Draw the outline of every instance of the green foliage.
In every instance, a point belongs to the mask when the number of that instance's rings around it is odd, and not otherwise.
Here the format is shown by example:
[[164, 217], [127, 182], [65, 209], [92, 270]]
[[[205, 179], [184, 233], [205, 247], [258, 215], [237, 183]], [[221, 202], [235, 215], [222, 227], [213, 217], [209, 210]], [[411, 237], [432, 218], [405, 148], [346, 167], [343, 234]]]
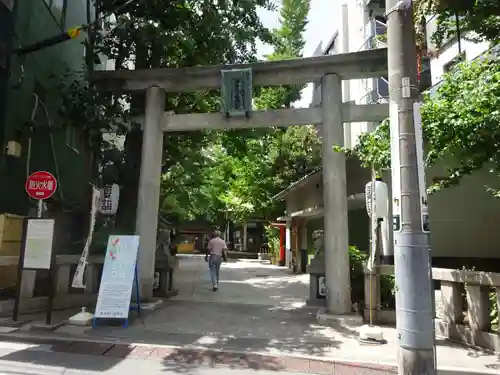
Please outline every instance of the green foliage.
[[360, 301], [364, 299], [364, 265], [368, 257], [366, 253], [362, 252], [355, 246], [349, 246], [350, 271], [351, 287], [351, 297], [352, 301], [356, 302]]
[[444, 84], [439, 88], [437, 97], [427, 99], [423, 107], [424, 135], [430, 147], [426, 162], [430, 165], [449, 156], [458, 164], [449, 168], [447, 179], [432, 187], [431, 191], [458, 183], [462, 177], [485, 166], [492, 166], [492, 171], [498, 174], [500, 170], [500, 154], [499, 150], [500, 130], [498, 126], [500, 118], [500, 113], [498, 109], [500, 93], [500, 65], [496, 59], [487, 59], [470, 62], [463, 62], [444, 77]]
[[269, 252], [271, 256], [276, 258], [279, 257], [280, 251], [280, 236], [279, 229], [271, 226], [266, 226], [265, 229], [266, 236], [268, 240]]
[[[262, 24], [257, 14], [258, 6], [273, 10], [274, 4], [268, 0], [217, 2], [187, 0], [134, 2], [116, 12], [118, 3], [114, 0], [96, 0], [99, 10], [114, 14], [114, 19], [104, 23], [95, 38], [95, 53], [114, 60], [116, 69], [127, 69], [132, 65], [138, 68], [179, 67], [255, 61], [256, 43], [258, 39], [268, 43], [273, 41], [272, 35]], [[219, 171], [216, 167], [219, 160], [213, 157], [221, 153], [220, 132], [198, 131], [165, 134], [161, 198], [161, 212], [183, 219], [190, 219], [203, 214], [208, 214], [216, 219], [223, 214], [224, 205], [220, 193], [227, 191], [230, 173], [226, 169]], [[118, 215], [118, 226], [125, 231], [133, 230], [135, 219], [135, 207], [141, 152], [141, 133], [139, 129], [132, 129], [127, 134], [125, 149], [119, 162], [107, 163], [107, 169], [113, 173], [106, 173], [106, 182], [116, 182], [123, 186]], [[194, 92], [196, 93], [168, 94], [166, 110], [178, 113], [215, 112], [219, 107], [219, 92]], [[144, 94], [135, 94], [125, 98], [131, 105], [130, 112], [141, 115], [144, 109]]]
[[444, 41], [457, 35], [457, 16], [461, 35], [472, 41], [489, 41], [495, 44], [500, 42], [500, 0], [462, 0], [458, 1], [452, 0], [416, 0], [414, 3], [416, 24], [421, 25], [426, 15], [430, 15], [437, 14], [437, 29], [432, 37], [433, 41], [437, 46], [441, 46]]
[[[315, 128], [311, 126], [304, 127], [276, 128], [228, 131], [220, 132], [219, 150], [214, 159], [214, 166], [207, 175], [205, 185], [213, 187], [213, 197], [220, 202], [219, 207], [224, 207], [230, 211], [233, 219], [243, 220], [251, 216], [275, 217], [282, 212], [275, 212], [278, 208], [272, 197], [291, 183], [319, 166], [321, 145], [316, 134]], [[280, 12], [281, 27], [272, 31], [274, 52], [266, 57], [270, 60], [281, 60], [301, 56], [304, 43], [302, 36], [306, 26], [311, 0], [284, 0]], [[300, 98], [301, 87], [282, 86], [265, 88], [256, 91], [254, 106], [259, 110], [286, 108]]]
[[395, 281], [395, 277], [390, 275], [381, 275], [380, 278], [381, 302], [384, 307], [391, 309], [395, 309], [395, 294], [396, 290]]
[[497, 300], [497, 292], [492, 290], [489, 294], [490, 308], [490, 312], [491, 324], [494, 326], [498, 327], [500, 323], [499, 318], [499, 314]]
[[[429, 187], [430, 194], [443, 188], [458, 184], [463, 177], [484, 167], [488, 167], [492, 173], [500, 174], [500, 113], [499, 109], [500, 87], [500, 65], [496, 58], [487, 58], [469, 62], [462, 62], [445, 75], [437, 93], [432, 96], [426, 94], [422, 107], [423, 134], [427, 152], [425, 162], [428, 167], [441, 160], [445, 160], [447, 164], [446, 177]], [[374, 165], [378, 172], [390, 168], [390, 143], [388, 122], [386, 121], [372, 133], [361, 135], [359, 143], [351, 152], [357, 155], [365, 165]], [[486, 187], [495, 197], [499, 197], [498, 191], [490, 187]]]
[[343, 151], [350, 155], [356, 155], [359, 159], [364, 167], [369, 168], [374, 168], [375, 172], [380, 173], [386, 170], [390, 169], [390, 124], [388, 119], [386, 119], [371, 133], [363, 133], [359, 136], [359, 140], [353, 149], [344, 149], [338, 151]]
[[[300, 57], [305, 43], [302, 36], [306, 26], [311, 0], [284, 0], [280, 12], [280, 27], [269, 32], [262, 24], [256, 13], [258, 8], [274, 9], [274, 2], [270, 0], [219, 2], [188, 0], [133, 2], [125, 7], [116, 7], [126, 3], [113, 0], [94, 0], [100, 11], [112, 16], [98, 28], [93, 28], [86, 44], [88, 48], [87, 68], [91, 75], [93, 68], [89, 62], [101, 58], [114, 59], [116, 69], [196, 66], [201, 65], [255, 61], [256, 43], [258, 39], [274, 46], [274, 52], [266, 58], [273, 60]], [[169, 133], [165, 135], [161, 186], [160, 209], [162, 213], [182, 219], [191, 219], [205, 214], [218, 221], [224, 219], [226, 211], [230, 211], [233, 219], [243, 219], [253, 216], [274, 215], [275, 203], [271, 201], [272, 196], [320, 164], [320, 145], [313, 127], [283, 129], [273, 128], [265, 129], [187, 132]], [[122, 188], [116, 227], [125, 233], [134, 229], [142, 138], [140, 127], [123, 128], [115, 119], [144, 114], [144, 94], [115, 93], [111, 96], [100, 93], [85, 79], [68, 79], [61, 84], [65, 99], [60, 111], [66, 123], [82, 127], [95, 135], [95, 150], [102, 162], [103, 171], [99, 182], [103, 184], [118, 183]], [[219, 108], [219, 92], [195, 92], [179, 94], [168, 93], [166, 110], [178, 113], [217, 112]], [[256, 88], [255, 106], [259, 109], [272, 109], [290, 107], [292, 103], [300, 98], [301, 87]], [[113, 143], [102, 142], [100, 132], [111, 128], [126, 136], [124, 151], [118, 151]]]
[[[302, 57], [303, 49], [305, 45], [305, 41], [302, 36], [305, 31], [308, 22], [307, 19], [310, 9], [310, 0], [283, 0], [280, 12], [280, 28], [273, 30], [274, 50], [271, 54], [265, 57], [270, 61], [281, 60]], [[284, 87], [263, 88], [260, 96], [255, 101], [255, 105], [257, 109], [267, 109], [290, 108], [292, 103], [300, 99], [300, 93], [304, 86], [286, 86]]]

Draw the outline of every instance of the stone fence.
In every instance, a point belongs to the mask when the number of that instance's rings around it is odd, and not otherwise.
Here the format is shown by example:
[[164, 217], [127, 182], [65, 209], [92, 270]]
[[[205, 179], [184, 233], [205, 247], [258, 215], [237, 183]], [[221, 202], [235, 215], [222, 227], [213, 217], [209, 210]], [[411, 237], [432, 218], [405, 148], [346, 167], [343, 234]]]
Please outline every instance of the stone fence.
[[[496, 306], [497, 312], [500, 308], [500, 273], [492, 273], [477, 271], [432, 268], [432, 277], [436, 287], [435, 294], [436, 318], [435, 323], [436, 335], [455, 341], [477, 346], [500, 352], [500, 330], [498, 320], [492, 328], [492, 305]], [[381, 309], [380, 276], [394, 276], [394, 266], [378, 266], [373, 272], [371, 276], [365, 268], [365, 302], [364, 317], [368, 322], [370, 314], [370, 292], [373, 303], [371, 312], [374, 324], [395, 324], [396, 320], [395, 310]], [[494, 301], [489, 300], [493, 297]]]
[[[99, 286], [104, 260], [104, 255], [99, 255], [90, 256], [85, 271], [84, 278], [85, 289], [75, 288], [71, 288], [72, 277], [80, 258], [80, 255], [57, 255], [54, 273], [54, 299], [53, 303], [54, 309], [59, 309], [78, 308], [95, 303]], [[23, 313], [45, 311], [47, 304], [48, 296], [35, 296], [35, 285], [43, 281], [47, 282], [48, 271], [44, 270], [24, 270], [22, 276], [20, 295], [20, 312]], [[159, 293], [163, 295], [167, 294], [171, 287], [171, 271], [166, 257], [160, 257], [156, 256], [156, 270], [160, 272], [160, 280]], [[0, 301], [0, 315], [7, 316], [12, 314], [14, 303], [13, 299]], [[0, 266], [13, 266], [18, 264], [19, 256], [0, 256]]]

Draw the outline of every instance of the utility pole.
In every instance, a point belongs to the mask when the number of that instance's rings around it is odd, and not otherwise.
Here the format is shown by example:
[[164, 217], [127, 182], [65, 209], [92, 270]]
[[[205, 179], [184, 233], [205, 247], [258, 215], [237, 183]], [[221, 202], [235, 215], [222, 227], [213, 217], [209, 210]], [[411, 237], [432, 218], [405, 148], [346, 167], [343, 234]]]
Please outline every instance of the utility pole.
[[418, 100], [417, 77], [417, 57], [412, 4], [412, 0], [386, 0], [387, 18], [388, 62], [391, 135], [391, 158], [392, 180], [396, 297], [396, 313], [398, 337], [398, 375], [436, 375], [433, 298], [429, 236], [424, 230], [422, 224], [422, 208], [424, 202], [420, 202], [423, 192], [419, 192], [419, 177], [414, 117], [414, 103]]

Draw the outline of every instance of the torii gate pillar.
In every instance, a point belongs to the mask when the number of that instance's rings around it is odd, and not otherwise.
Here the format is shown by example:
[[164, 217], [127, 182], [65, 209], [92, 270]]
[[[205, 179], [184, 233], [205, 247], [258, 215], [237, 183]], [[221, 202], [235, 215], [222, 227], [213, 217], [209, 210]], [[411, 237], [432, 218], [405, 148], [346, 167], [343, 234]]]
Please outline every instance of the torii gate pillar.
[[348, 236], [348, 222], [346, 164], [345, 154], [334, 150], [334, 146], [344, 146], [344, 131], [342, 111], [342, 78], [335, 74], [326, 74], [321, 80], [322, 135], [323, 157], [323, 190], [324, 212], [324, 240], [325, 256], [326, 306], [327, 313], [338, 315], [349, 314], [351, 310], [350, 281], [350, 269], [348, 249], [349, 245]]
[[148, 300], [153, 296], [153, 288], [158, 219], [158, 214], [160, 194], [162, 160], [163, 144], [163, 134], [164, 116], [166, 99], [164, 90], [156, 85], [146, 90], [146, 105], [143, 132], [141, 164], [138, 191], [138, 196], [136, 222], [136, 234], [140, 236], [138, 258], [139, 282], [141, 299]]

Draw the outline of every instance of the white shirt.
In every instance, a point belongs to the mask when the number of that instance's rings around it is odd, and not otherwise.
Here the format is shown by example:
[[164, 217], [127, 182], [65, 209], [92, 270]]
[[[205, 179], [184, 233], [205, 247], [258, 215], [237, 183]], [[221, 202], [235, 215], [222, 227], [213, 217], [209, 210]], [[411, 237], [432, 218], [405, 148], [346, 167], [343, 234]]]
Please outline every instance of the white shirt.
[[215, 237], [210, 240], [208, 244], [208, 249], [210, 253], [210, 255], [218, 255], [222, 256], [224, 250], [228, 248], [224, 240], [219, 237]]

